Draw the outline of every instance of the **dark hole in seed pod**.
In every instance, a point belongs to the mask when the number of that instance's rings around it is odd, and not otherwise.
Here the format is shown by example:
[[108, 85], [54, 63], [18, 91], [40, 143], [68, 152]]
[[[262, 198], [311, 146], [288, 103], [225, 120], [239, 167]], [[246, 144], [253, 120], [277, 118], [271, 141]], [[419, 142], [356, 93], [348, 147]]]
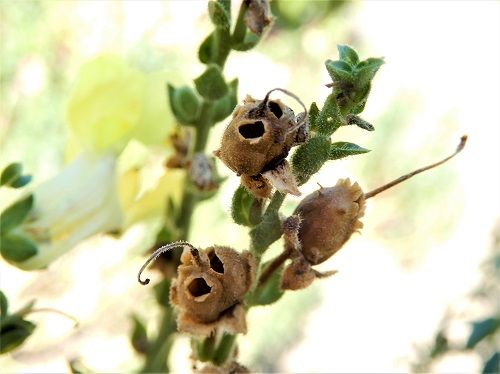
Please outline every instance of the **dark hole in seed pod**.
[[257, 122], [245, 124], [240, 126], [238, 130], [243, 137], [247, 139], [258, 138], [262, 136], [264, 134], [265, 130], [264, 125], [262, 121], [255, 121]]
[[222, 262], [216, 254], [215, 251], [212, 251], [208, 253], [208, 256], [210, 261], [210, 265], [211, 269], [218, 273], [223, 274], [224, 274], [224, 266]]
[[211, 288], [206, 282], [203, 278], [196, 278], [191, 281], [191, 282], [188, 287], [189, 292], [193, 295], [191, 296], [198, 297], [207, 294], [211, 292]]
[[283, 112], [281, 108], [278, 103], [274, 102], [275, 101], [270, 101], [268, 104], [270, 111], [278, 118], [280, 118], [283, 114]]

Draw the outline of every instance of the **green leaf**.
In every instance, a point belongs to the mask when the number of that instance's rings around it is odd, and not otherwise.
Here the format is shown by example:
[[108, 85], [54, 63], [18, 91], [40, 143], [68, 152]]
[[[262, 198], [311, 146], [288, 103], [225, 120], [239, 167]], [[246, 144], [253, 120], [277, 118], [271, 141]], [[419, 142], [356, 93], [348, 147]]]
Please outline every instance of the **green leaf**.
[[198, 51], [198, 56], [201, 62], [207, 64], [213, 63], [217, 64], [221, 66], [225, 60], [231, 48], [231, 36], [229, 30], [222, 27], [216, 27], [214, 31], [202, 42]]
[[482, 372], [484, 374], [496, 374], [500, 373], [500, 352], [495, 352], [487, 361], [484, 366]]
[[145, 326], [141, 320], [135, 315], [133, 315], [132, 318], [133, 325], [131, 339], [131, 343], [134, 349], [139, 353], [143, 354], [147, 352], [149, 344], [147, 333]]
[[491, 317], [493, 318], [489, 318], [479, 321], [473, 322], [472, 331], [470, 335], [466, 344], [466, 349], [472, 349], [482, 340], [488, 336], [494, 333], [500, 326], [500, 318], [495, 318]]
[[229, 29], [231, 24], [230, 15], [221, 3], [214, 1], [209, 1], [208, 7], [210, 19], [214, 25], [227, 29]]
[[[283, 296], [284, 292], [280, 287], [282, 267], [274, 272], [264, 285], [261, 286], [256, 289], [251, 302], [252, 305], [269, 305], [279, 300]], [[270, 261], [262, 265], [262, 269], [265, 269], [268, 265]]]
[[337, 61], [327, 60], [325, 63], [328, 72], [330, 76], [334, 82], [353, 83], [354, 78], [351, 66], [347, 63], [343, 61]]
[[250, 235], [252, 244], [252, 248], [255, 250], [258, 255], [260, 255], [273, 243], [281, 237], [282, 233], [281, 221], [280, 221], [278, 213], [273, 211], [272, 213], [266, 214], [263, 217], [262, 221], [250, 231]]
[[201, 63], [207, 64], [214, 61], [212, 57], [212, 52], [211, 50], [214, 36], [214, 32], [212, 32], [204, 39], [199, 48], [198, 53], [198, 57]]
[[175, 89], [172, 85], [168, 84], [168, 94], [171, 110], [179, 122], [185, 125], [192, 125], [198, 118], [200, 114], [201, 103], [199, 98], [194, 91], [194, 90], [187, 86], [183, 86]]
[[35, 329], [36, 325], [28, 321], [22, 319], [18, 317], [11, 318], [5, 319], [0, 322], [0, 354], [4, 354], [13, 350], [22, 344], [32, 333]]
[[443, 331], [439, 331], [436, 335], [434, 340], [434, 344], [431, 351], [430, 356], [430, 357], [434, 359], [448, 351], [449, 347], [448, 344], [448, 340], [446, 336]]
[[216, 101], [214, 105], [213, 116], [213, 122], [219, 122], [223, 120], [229, 116], [232, 112], [237, 104], [238, 79], [235, 79], [229, 83], [229, 90], [227, 94], [222, 98]]
[[4, 319], [7, 316], [8, 312], [8, 301], [4, 293], [0, 290], [0, 319]]
[[373, 125], [356, 115], [351, 114], [346, 116], [347, 125], [355, 125], [365, 130], [370, 131], [374, 131], [375, 129]]
[[231, 214], [233, 219], [235, 223], [245, 226], [252, 226], [249, 215], [250, 207], [252, 204], [253, 200], [252, 196], [241, 184], [236, 190], [233, 196], [231, 210]]
[[359, 60], [358, 54], [357, 54], [355, 50], [350, 47], [346, 45], [337, 45], [340, 60], [344, 61], [354, 66], [358, 64]]
[[324, 136], [315, 136], [317, 137], [312, 137], [304, 144], [298, 147], [291, 160], [292, 161], [293, 171], [299, 184], [300, 185], [304, 184], [312, 175], [319, 171], [325, 162], [329, 159], [331, 142], [329, 138]]
[[169, 299], [170, 289], [170, 283], [171, 283], [169, 279], [165, 279], [160, 282], [154, 286], [154, 291], [155, 297], [159, 305], [163, 306], [164, 307], [170, 307]]
[[319, 113], [317, 117], [315, 126], [318, 133], [322, 135], [329, 136], [335, 132], [338, 128], [344, 124], [344, 120], [343, 119], [334, 92], [327, 97], [323, 107]]
[[22, 171], [22, 166], [21, 164], [16, 162], [17, 163], [12, 163], [7, 166], [2, 172], [0, 176], [0, 186], [6, 185], [10, 185], [10, 183], [16, 179], [21, 175]]
[[379, 69], [384, 63], [384, 60], [380, 58], [369, 58], [358, 65], [355, 72], [355, 78], [357, 87], [363, 87], [370, 83]]
[[245, 36], [242, 42], [232, 43], [231, 46], [233, 50], [242, 51], [247, 51], [255, 47], [259, 42], [261, 38], [262, 37], [253, 33], [249, 32]]
[[331, 144], [329, 160], [335, 160], [347, 157], [349, 156], [361, 154], [369, 152], [370, 150], [364, 148], [352, 143], [346, 142], [336, 142]]
[[316, 128], [316, 121], [319, 114], [319, 109], [316, 103], [314, 102], [313, 102], [310, 107], [309, 112], [309, 124], [310, 130], [315, 130]]
[[17, 202], [10, 206], [4, 211], [0, 215], [0, 235], [4, 236], [6, 232], [12, 229], [22, 223], [26, 218], [31, 210], [33, 206], [34, 198], [32, 193], [25, 198]]
[[18, 178], [14, 180], [10, 183], [10, 186], [14, 188], [19, 188], [23, 187], [29, 183], [32, 179], [32, 176], [30, 175], [23, 175]]
[[13, 263], [21, 263], [34, 256], [38, 253], [37, 247], [31, 240], [24, 236], [19, 234], [9, 233], [1, 236], [0, 241], [0, 252], [3, 258], [7, 261]]
[[207, 67], [205, 72], [194, 80], [195, 84], [197, 90], [201, 96], [208, 100], [216, 100], [222, 98], [228, 91], [228, 87], [225, 81], [220, 68], [216, 64], [212, 64]]

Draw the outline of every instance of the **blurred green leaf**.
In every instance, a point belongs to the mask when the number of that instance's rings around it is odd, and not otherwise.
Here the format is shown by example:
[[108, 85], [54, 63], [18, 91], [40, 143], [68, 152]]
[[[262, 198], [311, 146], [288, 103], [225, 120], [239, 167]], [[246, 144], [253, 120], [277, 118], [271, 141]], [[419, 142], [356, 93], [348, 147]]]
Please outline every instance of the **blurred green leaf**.
[[227, 29], [229, 29], [231, 24], [230, 19], [230, 15], [221, 3], [211, 0], [208, 4], [209, 15], [211, 20], [214, 25]]
[[212, 62], [211, 50], [214, 36], [214, 32], [212, 32], [204, 39], [199, 48], [198, 53], [198, 57], [200, 61], [201, 62], [205, 64]]
[[373, 125], [359, 117], [359, 116], [353, 114], [349, 114], [348, 116], [347, 114], [346, 120], [348, 125], [355, 125], [365, 130], [370, 131], [374, 131], [375, 129]]
[[430, 354], [430, 358], [435, 358], [441, 355], [447, 351], [448, 351], [448, 340], [443, 331], [439, 331], [436, 336], [435, 338], [434, 345]]
[[155, 297], [159, 305], [170, 308], [169, 298], [170, 290], [170, 285], [171, 283], [169, 279], [165, 279], [160, 282], [154, 286], [154, 289]]
[[361, 154], [369, 152], [370, 150], [364, 148], [352, 143], [346, 142], [336, 142], [331, 144], [329, 160], [335, 160], [347, 157], [349, 156]]
[[214, 64], [222, 65], [228, 54], [231, 48], [231, 36], [228, 29], [221, 27], [216, 27], [214, 31], [206, 38], [204, 39], [199, 48], [198, 53], [199, 60], [205, 64], [215, 63]]
[[32, 208], [34, 200], [33, 194], [31, 194], [23, 199], [17, 202], [10, 206], [0, 214], [0, 235], [4, 236], [6, 232], [12, 229], [22, 223], [28, 215]]
[[500, 373], [500, 352], [495, 352], [487, 361], [484, 366], [482, 372], [484, 374], [489, 374]]
[[30, 182], [32, 178], [28, 175], [22, 175], [22, 165], [19, 163], [11, 163], [3, 170], [0, 176], [0, 186], [6, 185], [14, 188], [18, 188], [22, 187]]
[[30, 258], [34, 256], [38, 253], [37, 247], [31, 240], [21, 234], [10, 233], [1, 236], [0, 248], [0, 252], [3, 258], [7, 261], [15, 263], [19, 263], [25, 261]]
[[223, 120], [229, 116], [232, 112], [237, 104], [238, 79], [235, 79], [229, 83], [229, 90], [227, 94], [222, 98], [216, 101], [214, 105], [213, 118], [214, 123], [219, 122]]
[[36, 326], [36, 325], [30, 322], [15, 316], [11, 316], [8, 318], [0, 320], [0, 354], [4, 354], [13, 350], [22, 344], [33, 332]]
[[4, 293], [0, 290], [0, 319], [4, 319], [7, 316], [8, 312], [8, 301]]
[[317, 172], [330, 157], [330, 147], [331, 143], [329, 138], [324, 136], [315, 136], [317, 137], [312, 137], [304, 144], [298, 147], [291, 160], [292, 160], [293, 171], [297, 179], [299, 185], [304, 184], [311, 176]]
[[[260, 286], [256, 289], [251, 302], [252, 305], [268, 305], [272, 304], [277, 301], [283, 296], [284, 292], [280, 287], [281, 272], [281, 268], [278, 270], [276, 270], [264, 285]], [[262, 265], [262, 269], [265, 269], [269, 265], [270, 261]]]
[[185, 86], [175, 88], [169, 84], [168, 86], [169, 100], [172, 111], [181, 124], [193, 124], [198, 118], [200, 113], [201, 103], [199, 98], [192, 88]]
[[239, 51], [247, 51], [255, 47], [259, 42], [261, 38], [260, 36], [250, 32], [246, 34], [243, 40], [244, 41], [233, 43], [231, 44], [232, 49]]
[[142, 354], [146, 353], [149, 345], [146, 328], [142, 321], [135, 315], [132, 315], [132, 321], [133, 325], [131, 339], [131, 343], [133, 347], [137, 352]]
[[228, 87], [224, 79], [221, 69], [215, 64], [209, 65], [204, 73], [194, 80], [195, 84], [197, 90], [201, 96], [208, 100], [216, 100], [222, 98], [228, 91]]
[[234, 222], [240, 225], [247, 226], [252, 226], [250, 221], [249, 214], [250, 207], [253, 201], [252, 195], [241, 185], [236, 189], [232, 199], [231, 214]]
[[344, 61], [354, 66], [358, 64], [359, 60], [359, 59], [358, 55], [354, 49], [347, 45], [338, 45], [337, 47], [339, 54], [339, 56], [340, 60]]
[[472, 331], [470, 335], [466, 344], [466, 349], [472, 349], [482, 340], [488, 336], [494, 333], [500, 326], [500, 318], [495, 318], [491, 317], [493, 318], [489, 318], [479, 321], [473, 322], [472, 327]]

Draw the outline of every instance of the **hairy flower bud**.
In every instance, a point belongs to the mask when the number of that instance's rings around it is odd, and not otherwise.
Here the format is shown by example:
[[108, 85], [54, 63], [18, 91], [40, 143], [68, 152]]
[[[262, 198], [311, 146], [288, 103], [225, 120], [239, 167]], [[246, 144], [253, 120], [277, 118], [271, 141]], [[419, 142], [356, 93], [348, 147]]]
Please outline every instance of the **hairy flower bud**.
[[363, 192], [357, 182], [352, 185], [349, 179], [340, 179], [334, 187], [326, 188], [321, 188], [304, 198], [295, 210], [294, 214], [299, 214], [302, 220], [298, 235], [302, 248], [302, 253], [310, 264], [314, 265], [324, 262], [340, 249], [356, 230], [362, 229], [363, 225], [359, 220], [363, 215], [365, 208], [365, 200]]

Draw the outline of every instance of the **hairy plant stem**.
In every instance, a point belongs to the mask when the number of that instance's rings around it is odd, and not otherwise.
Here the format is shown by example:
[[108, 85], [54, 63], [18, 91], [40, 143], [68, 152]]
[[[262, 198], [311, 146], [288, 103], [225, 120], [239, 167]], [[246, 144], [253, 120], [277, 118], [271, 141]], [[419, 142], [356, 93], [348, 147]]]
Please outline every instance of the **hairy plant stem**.
[[176, 325], [173, 311], [171, 307], [166, 307], [163, 311], [163, 315], [161, 321], [157, 338], [148, 349], [146, 356], [146, 360], [142, 369], [142, 373], [159, 372], [168, 372], [169, 370], [166, 358], [173, 343], [173, 338], [176, 331]]
[[276, 270], [280, 268], [287, 259], [290, 258], [290, 250], [286, 250], [272, 260], [269, 264], [262, 272], [259, 278], [257, 287], [259, 287], [265, 284], [268, 279], [269, 279]]

